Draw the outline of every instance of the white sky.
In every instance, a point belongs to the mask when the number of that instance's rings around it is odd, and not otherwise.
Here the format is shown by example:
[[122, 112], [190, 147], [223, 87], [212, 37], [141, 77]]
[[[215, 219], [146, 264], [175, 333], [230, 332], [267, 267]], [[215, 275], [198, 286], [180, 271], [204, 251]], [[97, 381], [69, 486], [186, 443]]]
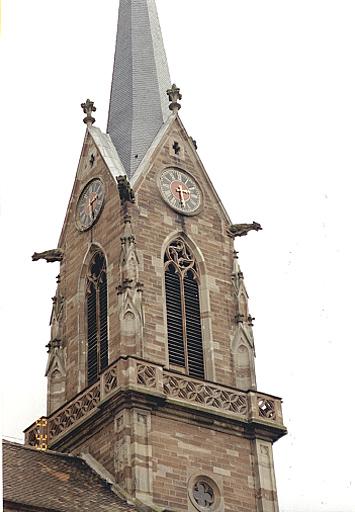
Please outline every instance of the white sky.
[[[290, 434], [275, 444], [274, 455], [281, 512], [355, 512], [354, 385], [354, 202], [355, 70], [355, 2], [342, 0], [248, 0], [157, 0], [171, 74], [183, 93], [181, 117], [190, 134], [197, 140], [201, 157], [234, 223], [259, 221], [265, 229], [238, 241], [240, 260], [251, 299], [250, 307], [255, 319], [258, 389], [284, 397], [284, 418]], [[88, 97], [97, 104], [96, 125], [105, 131], [113, 58], [118, 0], [4, 0], [0, 53], [1, 132], [1, 300], [4, 408], [3, 434], [22, 439], [22, 430], [45, 412], [46, 383], [44, 376], [49, 329], [48, 324], [59, 264], [31, 263], [31, 253], [56, 247], [82, 146], [85, 129], [80, 104]]]

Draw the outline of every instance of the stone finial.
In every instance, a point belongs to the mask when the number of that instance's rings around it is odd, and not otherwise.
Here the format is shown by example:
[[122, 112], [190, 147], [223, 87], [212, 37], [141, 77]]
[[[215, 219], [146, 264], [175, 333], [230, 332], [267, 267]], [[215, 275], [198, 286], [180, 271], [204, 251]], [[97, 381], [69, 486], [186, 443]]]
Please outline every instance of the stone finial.
[[92, 112], [96, 112], [96, 107], [94, 106], [94, 102], [88, 99], [87, 98], [86, 102], [81, 104], [81, 107], [86, 115], [86, 116], [83, 120], [83, 122], [89, 126], [90, 126], [95, 123], [95, 119], [96, 118], [92, 117]]
[[181, 107], [181, 105], [177, 101], [182, 99], [182, 95], [180, 93], [180, 89], [175, 85], [177, 84], [173, 84], [171, 88], [167, 90], [167, 94], [169, 97], [169, 101], [171, 102], [169, 106], [169, 109], [175, 113], [177, 113]]

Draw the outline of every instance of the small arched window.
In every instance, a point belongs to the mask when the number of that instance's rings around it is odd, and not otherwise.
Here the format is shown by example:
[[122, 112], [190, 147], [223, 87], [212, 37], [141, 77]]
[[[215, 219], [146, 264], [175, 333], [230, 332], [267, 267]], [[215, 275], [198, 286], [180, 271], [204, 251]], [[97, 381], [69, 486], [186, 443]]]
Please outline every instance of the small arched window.
[[86, 305], [87, 327], [87, 380], [89, 386], [95, 382], [98, 378], [100, 373], [108, 366], [108, 332], [107, 289], [106, 263], [104, 255], [100, 252], [96, 252], [92, 258], [90, 263], [86, 281]]
[[204, 378], [204, 365], [199, 294], [199, 280], [197, 264], [190, 250], [183, 239], [179, 238], [170, 243], [165, 253], [165, 284], [167, 317], [169, 362], [171, 366], [183, 368], [190, 376]]

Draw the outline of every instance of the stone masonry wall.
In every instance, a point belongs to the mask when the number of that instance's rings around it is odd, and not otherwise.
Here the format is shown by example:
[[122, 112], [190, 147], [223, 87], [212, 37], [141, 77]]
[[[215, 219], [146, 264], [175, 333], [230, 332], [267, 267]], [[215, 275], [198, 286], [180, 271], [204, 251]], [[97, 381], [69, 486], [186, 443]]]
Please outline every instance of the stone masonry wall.
[[[227, 221], [212, 191], [194, 151], [187, 142], [185, 133], [176, 122], [162, 149], [157, 149], [157, 154], [152, 157], [151, 166], [145, 177], [137, 182], [137, 207], [134, 211], [133, 228], [136, 234], [138, 252], [141, 262], [140, 278], [144, 284], [145, 320], [144, 343], [145, 351], [144, 355], [149, 359], [160, 363], [167, 363], [167, 342], [164, 303], [163, 251], [169, 238], [180, 232], [185, 233], [187, 242], [191, 239], [199, 249], [205, 261], [205, 265], [199, 265], [205, 276], [207, 289], [201, 295], [201, 301], [209, 300], [209, 309], [202, 314], [204, 331], [203, 336], [211, 346], [211, 354], [206, 354], [207, 358], [214, 357], [214, 368], [207, 372], [207, 378], [223, 384], [235, 386], [235, 372], [232, 366], [231, 347], [231, 337], [235, 325], [234, 320], [236, 309], [231, 280], [233, 268], [233, 241], [226, 233]], [[200, 214], [191, 217], [179, 215], [164, 202], [157, 186], [158, 172], [170, 166], [178, 167], [190, 173], [202, 189], [204, 206]], [[174, 156], [171, 147], [176, 140], [183, 147], [182, 158]]]
[[[86, 380], [86, 330], [85, 307], [85, 273], [91, 256], [87, 254], [92, 245], [102, 248], [107, 259], [108, 294], [109, 316], [109, 360], [114, 361], [119, 356], [117, 338], [118, 340], [117, 294], [116, 290], [120, 249], [120, 235], [123, 229], [123, 224], [117, 186], [112, 176], [108, 171], [92, 140], [90, 135], [84, 145], [77, 179], [74, 185], [72, 196], [62, 234], [62, 245], [65, 255], [61, 267], [61, 292], [66, 300], [64, 335], [67, 357], [66, 399], [69, 400], [87, 385]], [[81, 233], [76, 227], [76, 204], [82, 190], [86, 183], [95, 177], [101, 177], [105, 187], [105, 200], [104, 207], [98, 220], [91, 229]], [[91, 154], [95, 154], [95, 162], [92, 168], [89, 162]]]
[[153, 456], [153, 481], [154, 503], [175, 510], [190, 510], [189, 506], [188, 489], [192, 482], [191, 477], [200, 475], [209, 477], [216, 482], [223, 497], [224, 503], [224, 512], [247, 512], [256, 511], [255, 485], [253, 471], [251, 442], [247, 439], [230, 434], [217, 431], [213, 428], [196, 426], [188, 423], [154, 415], [152, 419], [152, 432], [151, 437]]
[[[66, 255], [61, 266], [61, 292], [66, 300], [65, 325], [64, 331], [67, 359], [67, 375], [66, 400], [70, 399], [86, 386], [86, 330], [85, 307], [85, 274], [90, 258], [89, 250], [91, 246], [101, 247], [107, 257], [108, 273], [109, 335], [109, 363], [128, 353], [168, 366], [166, 314], [165, 309], [163, 257], [167, 242], [182, 234], [197, 258], [201, 275], [200, 291], [205, 358], [206, 378], [229, 386], [236, 386], [236, 377], [231, 348], [231, 342], [235, 328], [236, 303], [231, 277], [233, 270], [233, 242], [226, 232], [228, 220], [214, 193], [195, 152], [177, 119], [150, 161], [147, 170], [133, 185], [136, 195], [136, 204], [128, 204], [139, 261], [139, 281], [143, 283], [144, 326], [142, 347], [132, 348], [132, 342], [125, 344], [120, 333], [118, 286], [120, 277], [119, 266], [122, 233], [124, 228], [122, 208], [114, 179], [107, 169], [90, 136], [85, 142], [78, 173], [62, 236], [62, 245]], [[203, 208], [200, 214], [191, 217], [179, 215], [166, 204], [160, 194], [157, 184], [159, 172], [169, 166], [178, 167], [190, 173], [198, 183], [203, 192]], [[104, 207], [98, 220], [92, 228], [84, 232], [77, 231], [75, 220], [76, 204], [84, 185], [95, 176], [103, 180], [106, 190]], [[177, 157], [172, 149], [172, 145], [177, 141], [183, 149]], [[91, 154], [95, 154], [95, 164], [90, 166]]]

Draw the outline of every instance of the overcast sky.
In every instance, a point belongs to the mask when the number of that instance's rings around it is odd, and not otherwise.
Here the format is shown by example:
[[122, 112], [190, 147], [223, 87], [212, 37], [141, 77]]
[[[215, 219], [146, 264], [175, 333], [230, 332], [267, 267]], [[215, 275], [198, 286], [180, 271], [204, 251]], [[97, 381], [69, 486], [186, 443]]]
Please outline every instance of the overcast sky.
[[[274, 455], [281, 512], [355, 512], [354, 425], [354, 334], [355, 246], [354, 242], [355, 96], [355, 2], [342, 0], [248, 0], [157, 0], [171, 75], [183, 94], [181, 117], [189, 133], [197, 140], [199, 154], [234, 223], [260, 221], [264, 230], [239, 240], [237, 246], [250, 298], [250, 308], [255, 320], [257, 378], [259, 390], [284, 397], [284, 419], [290, 434], [275, 444]], [[1, 119], [1, 262], [2, 370], [4, 397], [3, 435], [22, 439], [22, 430], [46, 412], [45, 347], [49, 340], [49, 318], [59, 264], [31, 263], [31, 253], [56, 247], [75, 175], [85, 131], [80, 103], [90, 97], [97, 104], [96, 125], [105, 131], [114, 49], [118, 0], [3, 0], [0, 77]]]

